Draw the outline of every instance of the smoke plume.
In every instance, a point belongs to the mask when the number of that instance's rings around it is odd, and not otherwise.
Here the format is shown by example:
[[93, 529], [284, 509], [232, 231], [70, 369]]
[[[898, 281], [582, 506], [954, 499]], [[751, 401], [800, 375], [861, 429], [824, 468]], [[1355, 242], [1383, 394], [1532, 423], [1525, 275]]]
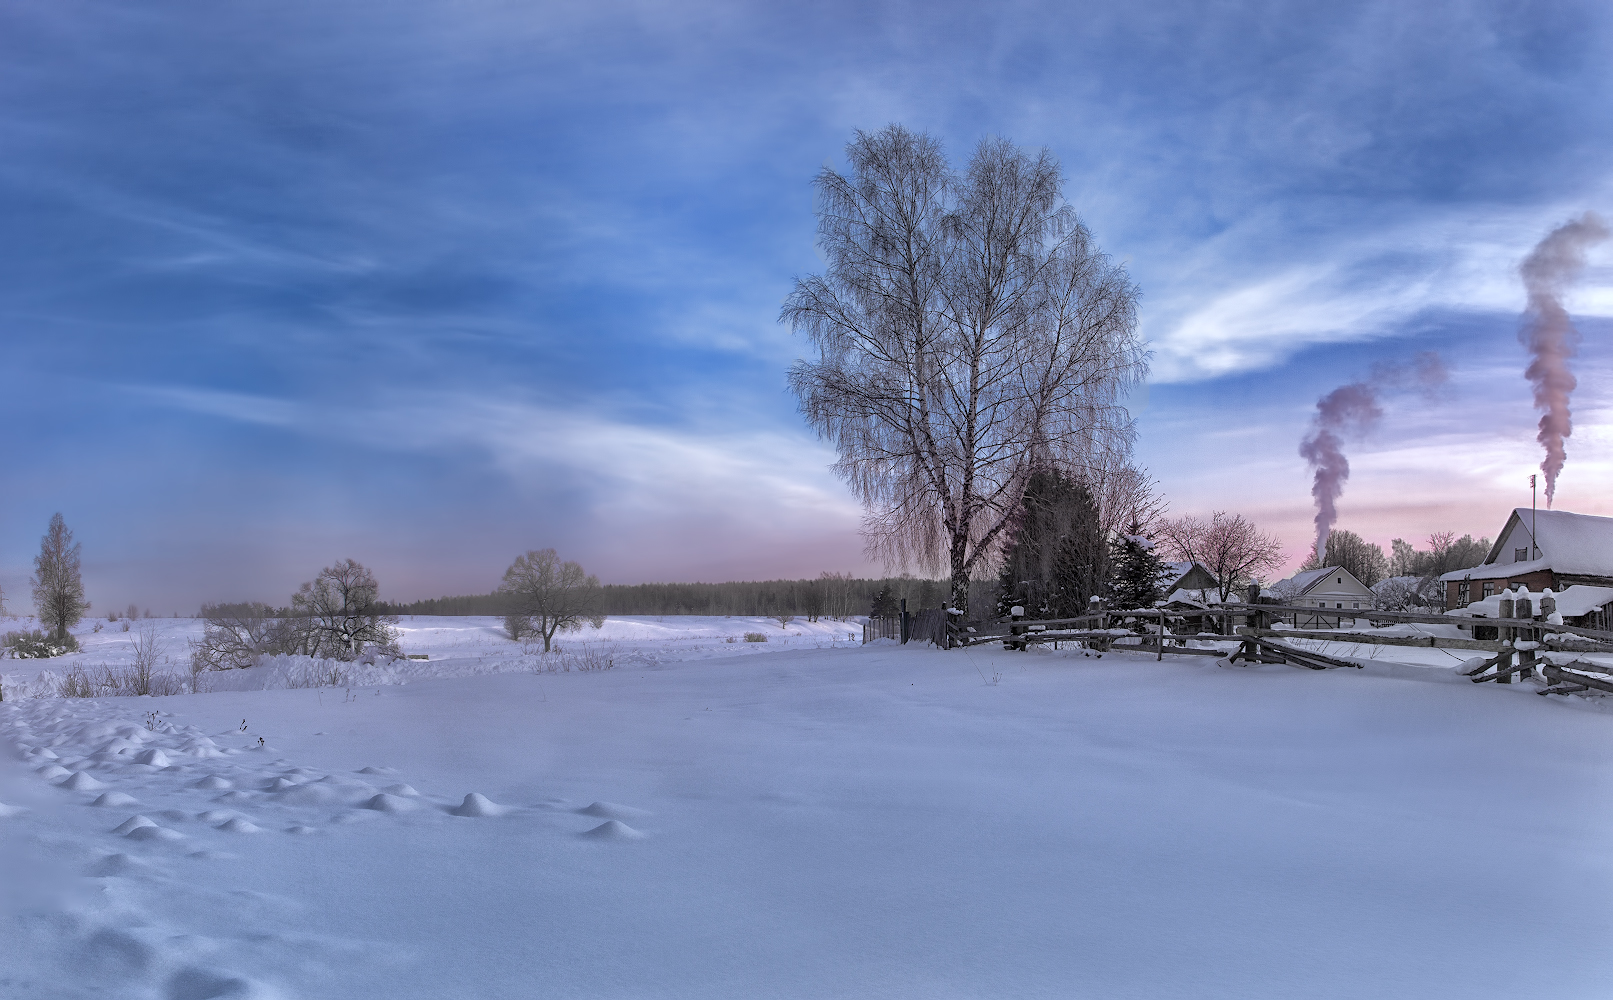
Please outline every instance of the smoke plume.
[[1350, 466], [1342, 447], [1346, 438], [1361, 435], [1372, 429], [1383, 416], [1380, 394], [1383, 389], [1417, 388], [1431, 393], [1446, 381], [1448, 374], [1445, 364], [1437, 352], [1420, 352], [1409, 365], [1375, 365], [1370, 379], [1341, 386], [1319, 399], [1311, 429], [1300, 445], [1299, 453], [1311, 466], [1314, 472], [1311, 492], [1317, 506], [1315, 550], [1318, 563], [1322, 562], [1328, 537], [1338, 518], [1337, 502], [1349, 477]]
[[1572, 427], [1569, 397], [1578, 384], [1568, 365], [1581, 339], [1560, 299], [1564, 290], [1584, 270], [1586, 250], [1609, 237], [1608, 225], [1594, 212], [1586, 212], [1581, 218], [1562, 225], [1546, 236], [1519, 266], [1527, 293], [1528, 303], [1520, 339], [1533, 358], [1525, 373], [1532, 384], [1535, 408], [1542, 411], [1537, 438], [1547, 454], [1540, 467], [1546, 476], [1546, 501], [1551, 507], [1557, 479], [1566, 461], [1565, 439], [1571, 435]]

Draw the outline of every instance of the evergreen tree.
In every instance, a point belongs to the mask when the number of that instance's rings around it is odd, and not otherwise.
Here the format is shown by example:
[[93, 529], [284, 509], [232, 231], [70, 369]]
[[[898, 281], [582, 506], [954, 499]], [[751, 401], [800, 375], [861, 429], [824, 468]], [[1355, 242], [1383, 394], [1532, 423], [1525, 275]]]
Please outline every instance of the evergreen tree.
[[1161, 581], [1167, 570], [1151, 538], [1147, 537], [1141, 524], [1132, 523], [1111, 542], [1110, 559], [1112, 570], [1110, 589], [1113, 606], [1117, 611], [1151, 607], [1162, 598]]
[[896, 617], [899, 613], [898, 603], [889, 585], [885, 585], [877, 593], [871, 602], [870, 617], [879, 618], [887, 618]]
[[1089, 598], [1104, 593], [1107, 557], [1096, 504], [1089, 489], [1080, 481], [1054, 469], [1034, 473], [1029, 482], [1005, 552], [998, 580], [998, 614], [1005, 617], [1013, 605], [1025, 606], [1027, 616], [1035, 618], [1067, 618], [1086, 613]]

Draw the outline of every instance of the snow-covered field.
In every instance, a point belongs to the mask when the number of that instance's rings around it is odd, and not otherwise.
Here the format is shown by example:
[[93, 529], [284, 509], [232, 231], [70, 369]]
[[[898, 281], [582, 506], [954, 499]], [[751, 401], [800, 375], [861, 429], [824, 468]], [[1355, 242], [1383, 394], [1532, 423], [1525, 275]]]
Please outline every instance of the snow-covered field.
[[[3, 880], [0, 997], [277, 997], [1608, 997], [1613, 983], [1613, 716], [1598, 698], [1536, 698], [1533, 685], [1473, 685], [1450, 670], [1458, 656], [1395, 664], [1383, 648], [1363, 671], [1217, 666], [1215, 659], [855, 645], [853, 624], [630, 618], [561, 641], [614, 648], [613, 670], [549, 672], [481, 619], [405, 619], [404, 651], [432, 657], [397, 666], [388, 683], [356, 688], [237, 690], [159, 698], [11, 698], [0, 708]], [[102, 629], [74, 660], [115, 663], [127, 635]], [[61, 661], [3, 662], [20, 683]], [[177, 646], [198, 623], [168, 619], [160, 625]], [[771, 628], [768, 644], [724, 640]]]

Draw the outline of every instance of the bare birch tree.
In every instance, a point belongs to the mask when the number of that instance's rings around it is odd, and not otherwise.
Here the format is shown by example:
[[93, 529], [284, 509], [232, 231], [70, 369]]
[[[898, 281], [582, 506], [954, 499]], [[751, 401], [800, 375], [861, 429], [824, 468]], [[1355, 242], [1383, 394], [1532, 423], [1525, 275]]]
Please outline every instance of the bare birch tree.
[[67, 527], [59, 511], [51, 517], [46, 535], [42, 537], [40, 553], [35, 558], [35, 573], [31, 580], [33, 601], [41, 624], [51, 629], [57, 641], [65, 643], [68, 639], [68, 630], [79, 622], [90, 605], [84, 598], [84, 588], [81, 576], [81, 545], [73, 540], [72, 532]]
[[871, 552], [891, 563], [949, 570], [952, 607], [967, 611], [970, 575], [992, 563], [1033, 470], [1054, 467], [1076, 476], [1117, 463], [1129, 450], [1133, 430], [1120, 398], [1147, 374], [1146, 356], [1136, 333], [1137, 289], [1122, 266], [1112, 264], [1063, 198], [1058, 162], [1045, 150], [1031, 155], [998, 138], [980, 143], [963, 177], [952, 173], [936, 139], [893, 125], [876, 134], [858, 133], [848, 147], [849, 175], [827, 168], [818, 176], [818, 241], [828, 264], [826, 273], [798, 280], [780, 316], [815, 345], [819, 358], [794, 365], [789, 379], [808, 421], [838, 448], [837, 472], [865, 504], [864, 532]]

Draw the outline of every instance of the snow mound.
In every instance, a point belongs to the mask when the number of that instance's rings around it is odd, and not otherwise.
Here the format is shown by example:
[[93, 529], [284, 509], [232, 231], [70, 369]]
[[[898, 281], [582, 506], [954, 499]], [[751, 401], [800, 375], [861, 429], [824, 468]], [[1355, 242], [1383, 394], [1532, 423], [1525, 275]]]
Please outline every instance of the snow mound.
[[110, 791], [102, 794], [93, 801], [92, 805], [100, 807], [125, 807], [139, 804], [134, 796], [118, 791]]
[[306, 835], [313, 834], [317, 832], [316, 828], [301, 824], [296, 824], [285, 829], [286, 833], [297, 835]]
[[245, 802], [252, 801], [253, 797], [251, 793], [238, 790], [225, 792], [212, 800], [215, 802]]
[[410, 799], [387, 793], [378, 793], [364, 803], [364, 808], [382, 812], [393, 813], [402, 812], [414, 808], [415, 804]]
[[200, 789], [228, 789], [233, 787], [233, 783], [229, 780], [213, 773], [193, 783], [189, 787]]
[[153, 824], [136, 827], [124, 835], [126, 838], [141, 841], [161, 840], [170, 841], [183, 839], [184, 835], [176, 831]]
[[465, 817], [494, 817], [503, 815], [509, 812], [508, 808], [495, 803], [479, 793], [472, 792], [466, 795], [461, 805], [449, 811], [454, 815]]
[[156, 826], [155, 822], [143, 815], [136, 815], [129, 818], [110, 832], [125, 836], [136, 829], [151, 826]]
[[149, 866], [125, 853], [115, 853], [104, 857], [90, 866], [84, 873], [89, 877], [111, 877], [138, 874], [149, 871]]
[[405, 783], [401, 783], [386, 787], [384, 791], [390, 794], [407, 797], [418, 797], [420, 793], [411, 786]]
[[36, 769], [35, 773], [49, 781], [54, 779], [72, 774], [70, 770], [57, 764], [47, 764]]
[[207, 810], [196, 815], [197, 820], [211, 824], [217, 824], [239, 816], [239, 813], [229, 810]]
[[289, 778], [285, 777], [278, 777], [265, 786], [265, 790], [272, 792], [279, 792], [286, 791], [290, 789], [300, 787], [300, 783]]
[[611, 819], [579, 835], [587, 838], [603, 840], [635, 840], [644, 838], [644, 834], [617, 820]]
[[371, 775], [391, 775], [397, 773], [395, 769], [382, 767], [367, 766], [355, 772], [355, 773]]
[[104, 783], [81, 771], [71, 773], [71, 776], [57, 783], [57, 787], [75, 791], [86, 791], [100, 789], [106, 787]]
[[28, 811], [22, 807], [10, 806], [0, 802], [0, 818], [6, 818], [21, 814], [21, 813]]
[[215, 829], [228, 833], [247, 834], [260, 832], [260, 828], [244, 818], [237, 816], [215, 827]]
[[597, 801], [585, 807], [575, 811], [580, 814], [604, 819], [621, 820], [641, 819], [652, 815], [649, 811], [628, 806], [605, 802]]
[[135, 755], [135, 762], [158, 767], [166, 767], [172, 764], [172, 760], [164, 752], [161, 748], [150, 748], [142, 751]]

